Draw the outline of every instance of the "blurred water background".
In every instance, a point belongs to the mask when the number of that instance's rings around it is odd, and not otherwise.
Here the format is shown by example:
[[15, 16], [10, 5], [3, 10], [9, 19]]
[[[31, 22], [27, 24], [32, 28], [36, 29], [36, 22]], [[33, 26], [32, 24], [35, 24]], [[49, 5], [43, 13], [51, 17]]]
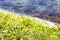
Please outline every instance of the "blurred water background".
[[56, 21], [60, 22], [60, 0], [0, 0], [0, 8], [14, 12], [21, 14], [23, 14], [23, 13], [27, 15], [38, 17], [44, 19], [48, 19], [52, 21]]

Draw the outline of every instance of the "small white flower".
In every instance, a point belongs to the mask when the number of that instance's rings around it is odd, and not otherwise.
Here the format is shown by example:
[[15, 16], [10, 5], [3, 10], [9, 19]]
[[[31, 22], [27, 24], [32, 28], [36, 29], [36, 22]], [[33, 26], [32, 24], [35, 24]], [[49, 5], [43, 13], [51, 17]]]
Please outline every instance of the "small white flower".
[[7, 30], [4, 30], [4, 32], [7, 32]]

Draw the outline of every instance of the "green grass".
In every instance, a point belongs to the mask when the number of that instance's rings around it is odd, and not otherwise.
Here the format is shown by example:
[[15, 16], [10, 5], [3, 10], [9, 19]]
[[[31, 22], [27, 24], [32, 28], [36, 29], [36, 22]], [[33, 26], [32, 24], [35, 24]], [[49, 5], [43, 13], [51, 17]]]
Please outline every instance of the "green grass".
[[44, 27], [46, 26], [42, 24], [37, 22], [32, 18], [30, 18], [26, 16], [20, 16], [16, 14], [11, 14], [10, 12], [6, 12], [8, 14], [4, 14], [6, 13], [4, 12], [0, 12], [0, 40], [60, 40], [60, 28], [58, 27], [49, 28], [49, 25], [48, 27]]

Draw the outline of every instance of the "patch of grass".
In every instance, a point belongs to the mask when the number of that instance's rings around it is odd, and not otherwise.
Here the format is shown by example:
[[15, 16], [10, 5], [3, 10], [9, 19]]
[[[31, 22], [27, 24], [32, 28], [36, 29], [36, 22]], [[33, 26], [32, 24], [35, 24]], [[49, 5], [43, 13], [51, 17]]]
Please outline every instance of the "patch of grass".
[[9, 13], [11, 12], [6, 12], [8, 14], [4, 14], [6, 13], [4, 12], [0, 12], [0, 40], [60, 40], [60, 28], [59, 27], [49, 28], [49, 25], [48, 27], [44, 27], [46, 26], [44, 25], [40, 23], [39, 23], [32, 18], [30, 18], [26, 16], [20, 16], [16, 14], [11, 13], [13, 14]]

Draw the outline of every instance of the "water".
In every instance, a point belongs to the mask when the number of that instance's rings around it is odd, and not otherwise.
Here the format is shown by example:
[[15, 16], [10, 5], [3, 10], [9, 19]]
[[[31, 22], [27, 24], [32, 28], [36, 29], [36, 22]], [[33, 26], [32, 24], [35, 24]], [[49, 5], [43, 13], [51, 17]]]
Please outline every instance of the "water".
[[60, 12], [59, 9], [60, 11], [60, 7], [58, 3], [57, 2], [59, 1], [53, 0], [0, 0], [0, 7], [3, 7], [1, 8], [11, 10], [17, 12], [22, 12], [27, 13], [36, 12], [36, 11], [40, 13], [40, 12], [45, 11], [52, 12], [56, 11], [54, 12]]
[[[0, 6], [3, 10], [4, 9], [15, 12], [22, 14], [23, 13], [28, 14], [26, 15], [36, 16], [43, 19], [48, 19], [50, 20], [51, 18], [52, 21], [56, 20], [55, 18], [59, 17], [58, 19], [60, 19], [60, 5], [60, 0], [0, 0]], [[56, 16], [57, 16], [58, 17], [56, 17]], [[52, 19], [53, 19], [54, 20], [52, 20]], [[49, 19], [49, 18], [50, 18], [50, 19]]]

